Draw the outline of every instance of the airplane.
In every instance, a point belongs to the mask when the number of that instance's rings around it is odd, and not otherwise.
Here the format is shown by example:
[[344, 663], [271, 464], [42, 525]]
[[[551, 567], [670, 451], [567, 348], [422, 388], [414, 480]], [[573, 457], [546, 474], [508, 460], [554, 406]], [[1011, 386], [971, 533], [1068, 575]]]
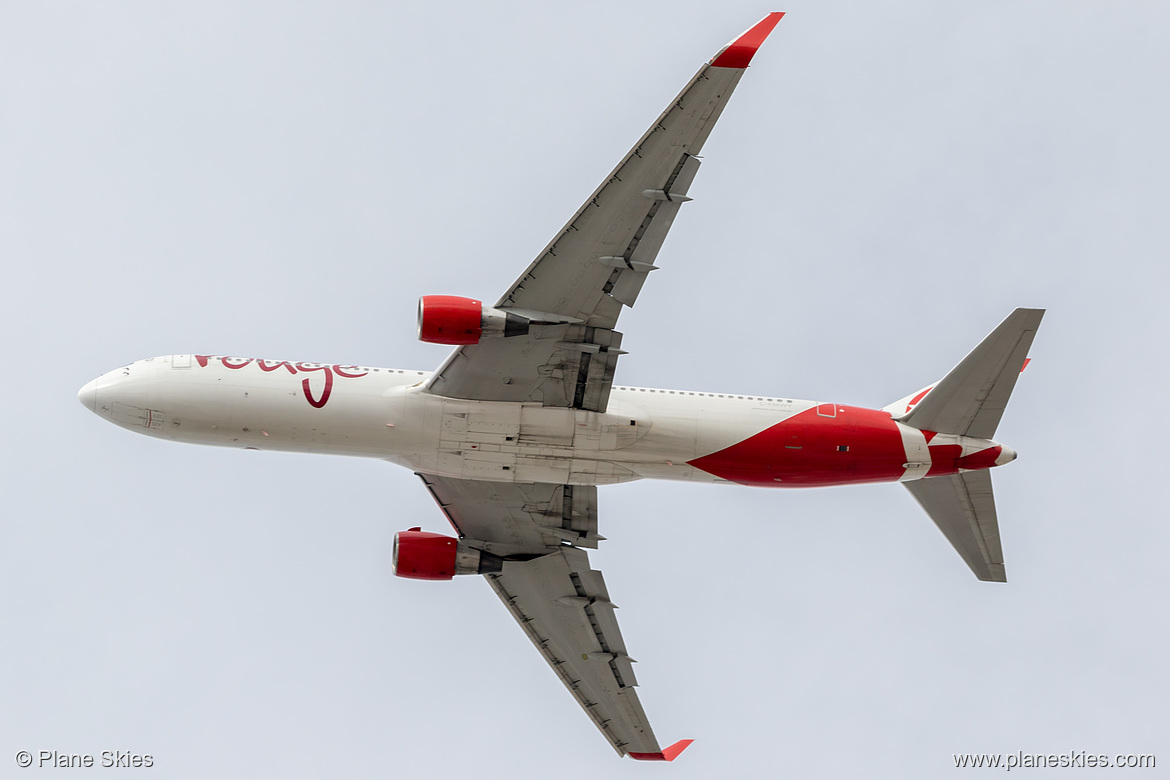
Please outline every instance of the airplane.
[[418, 302], [418, 339], [456, 347], [434, 372], [201, 354], [178, 354], [141, 360], [89, 381], [78, 393], [82, 405], [118, 426], [154, 437], [195, 444], [380, 458], [415, 471], [454, 530], [455, 537], [414, 528], [396, 533], [391, 564], [396, 576], [440, 582], [461, 574], [483, 576], [551, 668], [620, 756], [671, 762], [692, 740], [659, 745], [636, 692], [637, 681], [601, 571], [590, 568], [588, 550], [599, 547], [598, 486], [647, 479], [786, 488], [889, 482], [904, 484], [980, 581], [1005, 582], [1006, 576], [989, 470], [1016, 459], [1013, 449], [992, 440], [1044, 313], [1042, 309], [1016, 309], [943, 379], [879, 410], [797, 399], [613, 385], [623, 335], [614, 328], [623, 309], [634, 305], [697, 173], [701, 148], [752, 58], [784, 14], [773, 12], [723, 48], [696, 74], [611, 173], [495, 304], [450, 295], [425, 295]]

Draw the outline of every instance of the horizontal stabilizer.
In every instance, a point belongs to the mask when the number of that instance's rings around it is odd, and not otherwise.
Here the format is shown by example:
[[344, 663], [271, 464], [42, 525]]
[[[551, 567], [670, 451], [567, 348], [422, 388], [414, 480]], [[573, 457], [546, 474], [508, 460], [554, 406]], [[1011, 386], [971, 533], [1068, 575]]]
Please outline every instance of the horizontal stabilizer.
[[936, 477], [903, 483], [979, 579], [984, 581], [1007, 582], [990, 473], [985, 470], [967, 472], [945, 477]]
[[1010, 315], [943, 379], [934, 386], [900, 422], [919, 429], [989, 439], [993, 438], [1044, 313], [1043, 309], [1027, 309], [1019, 308]]

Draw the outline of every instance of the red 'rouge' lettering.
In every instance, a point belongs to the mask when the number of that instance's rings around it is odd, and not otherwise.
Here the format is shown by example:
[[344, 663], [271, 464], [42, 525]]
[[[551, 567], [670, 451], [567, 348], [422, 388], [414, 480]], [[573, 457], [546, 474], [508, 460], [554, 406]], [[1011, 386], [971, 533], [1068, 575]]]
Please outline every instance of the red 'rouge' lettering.
[[306, 398], [312, 407], [317, 408], [322, 408], [327, 402], [331, 393], [333, 382], [333, 371], [327, 366], [322, 365], [312, 366], [307, 366], [303, 363], [298, 363], [297, 368], [303, 372], [320, 371], [324, 371], [325, 377], [325, 383], [323, 392], [319, 400], [313, 398], [310, 383], [307, 377], [302, 381], [302, 387]]
[[358, 378], [366, 376], [370, 373], [355, 366], [312, 364], [303, 362], [291, 363], [287, 361], [276, 361], [264, 359], [228, 357], [220, 357], [205, 355], [194, 355], [200, 367], [207, 367], [212, 360], [217, 360], [228, 369], [239, 370], [254, 362], [263, 372], [268, 373], [284, 368], [293, 375], [320, 371], [324, 372], [324, 387], [319, 398], [315, 397], [308, 377], [304, 377], [301, 384], [304, 396], [310, 405], [315, 408], [322, 408], [328, 401], [331, 395], [335, 376], [345, 378]]
[[[282, 367], [286, 368], [290, 374], [296, 374], [297, 372], [295, 368], [287, 361], [276, 362], [263, 359], [256, 360], [256, 362], [260, 369], [265, 372], [270, 372], [278, 369]], [[276, 364], [274, 365], [267, 365], [271, 362]]]

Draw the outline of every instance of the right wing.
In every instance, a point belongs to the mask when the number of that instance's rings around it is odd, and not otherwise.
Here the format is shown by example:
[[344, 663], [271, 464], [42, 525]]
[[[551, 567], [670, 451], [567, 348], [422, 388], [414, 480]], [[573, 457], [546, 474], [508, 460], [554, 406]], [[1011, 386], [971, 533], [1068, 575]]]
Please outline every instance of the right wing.
[[635, 690], [636, 680], [602, 574], [590, 568], [587, 551], [563, 542], [596, 547], [597, 539], [596, 487], [486, 482], [418, 474], [461, 538], [475, 547], [506, 558], [499, 573], [487, 574], [488, 582], [554, 672], [618, 753], [639, 759], [670, 760], [689, 744], [678, 743], [664, 749], [659, 746]]
[[510, 319], [503, 336], [456, 348], [426, 384], [428, 392], [461, 399], [524, 402], [597, 411], [605, 410], [623, 335], [614, 329], [623, 306], [633, 306], [682, 203], [699, 166], [698, 153], [757, 49], [784, 14], [773, 12], [723, 49], [699, 72], [496, 304]]

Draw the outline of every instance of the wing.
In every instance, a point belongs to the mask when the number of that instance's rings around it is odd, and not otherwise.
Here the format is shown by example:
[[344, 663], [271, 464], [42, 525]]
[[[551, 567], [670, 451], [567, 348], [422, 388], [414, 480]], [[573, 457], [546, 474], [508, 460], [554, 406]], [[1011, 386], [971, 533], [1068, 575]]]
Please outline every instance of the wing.
[[500, 574], [487, 575], [489, 583], [547, 662], [596, 725], [619, 754], [661, 752], [636, 692], [631, 658], [627, 654], [601, 573], [590, 568], [586, 552], [568, 546], [554, 552], [527, 562], [506, 561]]
[[430, 379], [426, 388], [435, 394], [465, 399], [521, 402], [536, 401], [545, 405], [605, 411], [621, 343], [621, 334], [614, 329], [623, 306], [633, 306], [683, 201], [700, 164], [696, 157], [756, 50], [784, 14], [772, 13], [727, 46], [699, 72], [498, 302], [495, 307], [516, 316], [523, 326], [511, 328], [511, 335], [457, 348]]
[[419, 474], [458, 533], [475, 547], [506, 557], [500, 573], [486, 575], [490, 585], [553, 670], [618, 753], [642, 759], [670, 760], [689, 744], [677, 743], [663, 750], [658, 744], [635, 691], [636, 680], [601, 572], [591, 569], [586, 551], [562, 542], [596, 545], [596, 488], [569, 485], [490, 483]]
[[595, 486], [534, 483], [503, 483], [451, 478], [418, 474], [460, 537], [477, 542], [476, 547], [503, 557], [537, 555], [555, 551], [564, 542], [580, 547], [596, 548], [598, 542], [604, 539], [597, 534], [597, 490]]

